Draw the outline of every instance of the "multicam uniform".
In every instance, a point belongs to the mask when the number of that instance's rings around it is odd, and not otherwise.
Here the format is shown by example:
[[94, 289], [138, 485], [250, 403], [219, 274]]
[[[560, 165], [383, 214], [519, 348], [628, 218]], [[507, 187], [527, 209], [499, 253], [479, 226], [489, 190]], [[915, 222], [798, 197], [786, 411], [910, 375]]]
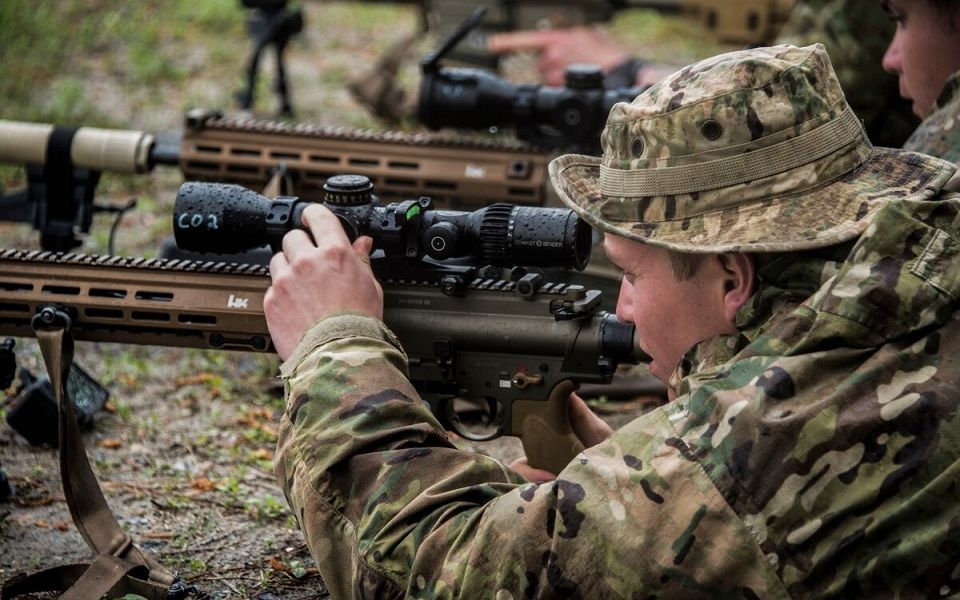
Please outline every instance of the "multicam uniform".
[[960, 165], [960, 71], [952, 75], [948, 80], [938, 99], [934, 112], [925, 119], [904, 145], [904, 149], [925, 153], [945, 159]]
[[[688, 352], [671, 382], [679, 397], [619, 429], [609, 440], [582, 453], [549, 484], [528, 483], [495, 460], [455, 449], [405, 377], [405, 357], [396, 339], [374, 318], [340, 314], [317, 323], [282, 368], [288, 403], [281, 430], [275, 471], [333, 596], [443, 598], [754, 598], [945, 597], [960, 593], [960, 331], [954, 312], [960, 293], [960, 195], [941, 190], [955, 169], [946, 162], [916, 154], [871, 148], [845, 104], [822, 48], [779, 47], [732, 54], [683, 69], [612, 115], [604, 133], [604, 158], [565, 156], [550, 165], [560, 196], [607, 230], [665, 245], [701, 237], [705, 248], [725, 248], [724, 236], [749, 246], [761, 229], [770, 258], [759, 271], [756, 292], [736, 315], [737, 334], [707, 339]], [[633, 172], [644, 176], [668, 165], [707, 172], [721, 165], [723, 178], [744, 176], [726, 162], [776, 152], [785, 165], [798, 156], [782, 152], [784, 140], [828, 154], [761, 179], [747, 201], [740, 184], [703, 193], [665, 196], [627, 195]], [[778, 244], [809, 244], [804, 251], [778, 251]], [[752, 215], [752, 227], [737, 227], [737, 215]], [[803, 212], [812, 202], [832, 217]]]
[[283, 369], [290, 404], [281, 428], [277, 473], [333, 597], [372, 597], [559, 598], [702, 597], [732, 594], [748, 598], [942, 596], [960, 592], [960, 331], [953, 313], [960, 290], [960, 196], [931, 199], [890, 203], [844, 261], [848, 245], [822, 256], [788, 255], [763, 269], [759, 291], [737, 316], [740, 335], [711, 339], [692, 350], [675, 377], [679, 399], [629, 424], [604, 443], [586, 451], [549, 484], [529, 484], [489, 457], [456, 451], [406, 379], [403, 351], [382, 324], [369, 318], [342, 316], [325, 320], [313, 329]]

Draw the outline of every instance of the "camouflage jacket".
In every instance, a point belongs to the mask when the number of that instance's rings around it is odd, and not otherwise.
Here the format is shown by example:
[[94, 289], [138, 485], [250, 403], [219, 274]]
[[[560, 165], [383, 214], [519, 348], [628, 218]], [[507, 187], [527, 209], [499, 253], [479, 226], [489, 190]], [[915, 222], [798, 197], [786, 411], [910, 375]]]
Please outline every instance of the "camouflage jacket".
[[926, 118], [904, 144], [904, 149], [921, 152], [960, 164], [960, 71], [950, 77], [939, 97], [934, 112]]
[[960, 591], [960, 331], [954, 311], [960, 292], [960, 195], [931, 189], [925, 201], [890, 201], [858, 240], [816, 252], [783, 254], [761, 269], [758, 291], [736, 316], [740, 334], [709, 339], [689, 351], [675, 377], [678, 399], [627, 424], [607, 441], [582, 453], [551, 484], [529, 484], [496, 460], [455, 449], [405, 377], [405, 355], [385, 325], [368, 317], [339, 315], [317, 323], [280, 370], [288, 389], [274, 469], [333, 597], [494, 598], [888, 598], [945, 597]]

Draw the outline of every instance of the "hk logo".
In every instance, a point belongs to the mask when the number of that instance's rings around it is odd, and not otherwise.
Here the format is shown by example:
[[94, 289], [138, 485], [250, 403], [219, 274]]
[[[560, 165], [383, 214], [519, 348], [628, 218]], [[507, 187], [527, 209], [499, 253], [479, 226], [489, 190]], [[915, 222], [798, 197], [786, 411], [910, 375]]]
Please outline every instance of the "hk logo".
[[239, 298], [231, 294], [228, 299], [227, 308], [247, 309], [249, 298]]

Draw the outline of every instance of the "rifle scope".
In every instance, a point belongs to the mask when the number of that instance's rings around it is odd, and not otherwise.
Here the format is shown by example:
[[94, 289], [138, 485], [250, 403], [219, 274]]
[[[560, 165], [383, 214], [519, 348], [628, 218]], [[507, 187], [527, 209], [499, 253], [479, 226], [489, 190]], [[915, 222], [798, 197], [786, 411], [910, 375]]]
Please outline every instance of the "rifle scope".
[[[455, 258], [469, 259], [483, 265], [569, 268], [584, 269], [591, 247], [591, 229], [570, 209], [521, 206], [499, 203], [474, 211], [433, 210], [431, 198], [410, 199], [383, 206], [368, 177], [360, 175], [337, 175], [328, 179], [324, 186], [324, 206], [336, 214], [351, 240], [362, 234], [374, 239], [374, 249], [382, 250], [385, 257], [417, 260], [428, 258], [437, 261]], [[237, 185], [213, 183], [188, 182], [181, 185], [175, 204], [173, 226], [179, 249], [207, 253], [237, 253], [266, 243], [279, 250], [283, 236], [293, 228], [302, 228], [301, 214], [310, 203], [294, 197], [269, 198]]]
[[422, 75], [417, 110], [417, 119], [432, 130], [447, 127], [478, 130], [507, 127], [514, 129], [519, 139], [544, 148], [599, 153], [600, 135], [610, 110], [617, 102], [631, 102], [644, 88], [634, 87], [607, 90], [603, 88], [604, 75], [599, 66], [583, 64], [570, 65], [565, 72], [565, 87], [549, 87], [533, 83], [514, 84], [480, 69], [442, 67], [439, 62], [482, 18], [485, 11], [480, 6], [441, 47], [421, 62]]

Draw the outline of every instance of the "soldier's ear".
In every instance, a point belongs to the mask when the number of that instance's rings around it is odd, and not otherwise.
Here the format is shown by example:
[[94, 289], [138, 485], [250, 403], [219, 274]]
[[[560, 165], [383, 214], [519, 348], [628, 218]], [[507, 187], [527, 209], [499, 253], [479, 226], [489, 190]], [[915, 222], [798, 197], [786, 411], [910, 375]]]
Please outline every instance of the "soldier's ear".
[[717, 256], [724, 272], [723, 314], [726, 321], [733, 324], [737, 311], [745, 304], [754, 293], [756, 278], [756, 266], [752, 257], [744, 253], [726, 253]]

